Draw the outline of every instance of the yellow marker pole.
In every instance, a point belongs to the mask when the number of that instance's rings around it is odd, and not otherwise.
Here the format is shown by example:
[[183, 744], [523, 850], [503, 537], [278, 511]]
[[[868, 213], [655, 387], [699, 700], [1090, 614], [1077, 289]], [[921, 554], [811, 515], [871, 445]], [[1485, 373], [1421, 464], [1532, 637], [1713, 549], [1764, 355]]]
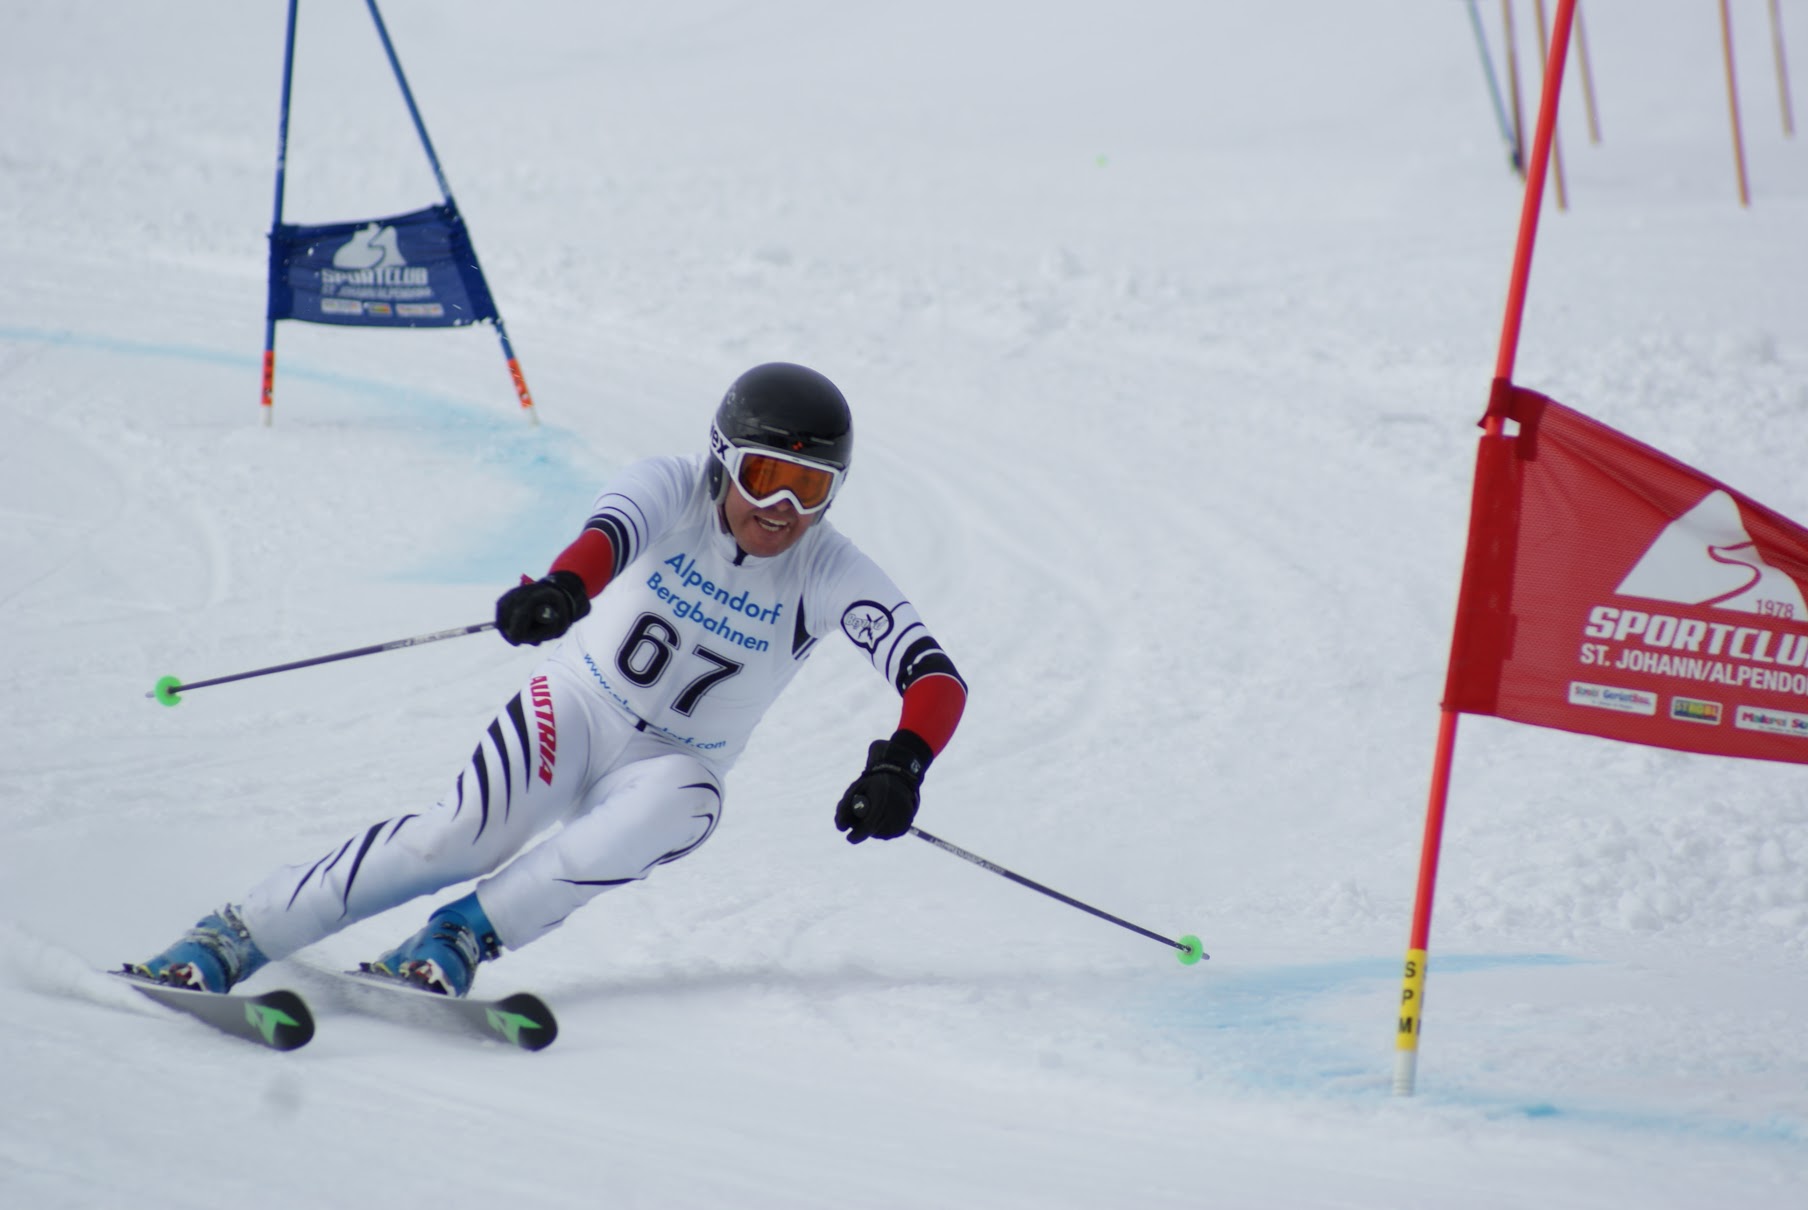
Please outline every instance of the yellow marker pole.
[[1426, 973], [1426, 951], [1422, 949], [1409, 949], [1406, 956], [1396, 1039], [1396, 1063], [1394, 1091], [1396, 1095], [1411, 1095], [1416, 1081], [1416, 1065]]

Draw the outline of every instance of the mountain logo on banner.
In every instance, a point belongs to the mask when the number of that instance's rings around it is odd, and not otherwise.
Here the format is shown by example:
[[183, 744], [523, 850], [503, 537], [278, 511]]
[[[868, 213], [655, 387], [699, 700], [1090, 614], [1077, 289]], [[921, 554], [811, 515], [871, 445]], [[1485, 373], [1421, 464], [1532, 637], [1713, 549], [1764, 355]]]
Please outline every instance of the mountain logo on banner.
[[1622, 595], [1757, 614], [1808, 618], [1808, 606], [1795, 579], [1766, 563], [1745, 528], [1737, 502], [1724, 490], [1713, 490], [1691, 510], [1669, 524], [1615, 590]]
[[335, 251], [332, 260], [333, 267], [342, 270], [369, 270], [387, 266], [403, 266], [407, 264], [400, 251], [395, 227], [373, 223], [359, 229]]

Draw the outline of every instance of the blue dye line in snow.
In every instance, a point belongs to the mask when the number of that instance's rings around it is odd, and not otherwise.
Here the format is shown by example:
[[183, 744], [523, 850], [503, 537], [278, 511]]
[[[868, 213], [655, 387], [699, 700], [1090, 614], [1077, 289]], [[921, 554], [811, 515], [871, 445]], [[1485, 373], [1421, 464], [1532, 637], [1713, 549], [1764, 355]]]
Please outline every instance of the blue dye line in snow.
[[[403, 582], [511, 584], [523, 572], [536, 574], [576, 535], [598, 490], [616, 465], [579, 466], [572, 456], [580, 446], [553, 426], [530, 429], [512, 405], [484, 408], [463, 399], [395, 383], [316, 369], [302, 362], [283, 365], [281, 377], [320, 384], [378, 405], [385, 420], [400, 420], [449, 458], [472, 460], [530, 488], [529, 501], [481, 530], [469, 532], [459, 549], [439, 552], [411, 567], [397, 569], [392, 577]], [[97, 351], [124, 357], [167, 359], [246, 370], [248, 402], [262, 369], [261, 355], [232, 354], [200, 346], [139, 341], [75, 331], [22, 328], [0, 325], [0, 341]]]
[[1678, 1112], [1674, 1113], [1594, 1106], [1563, 1107], [1549, 1102], [1517, 1103], [1508, 1098], [1465, 1093], [1434, 1092], [1430, 1095], [1416, 1094], [1424, 1101], [1480, 1110], [1494, 1119], [1558, 1120], [1620, 1130], [1687, 1135], [1732, 1142], [1799, 1145], [1808, 1141], [1802, 1121], [1779, 1117], [1755, 1121]]
[[228, 366], [249, 367], [255, 375], [261, 368], [261, 358], [230, 354], [194, 346], [140, 342], [63, 330], [30, 329], [0, 325], [0, 339], [19, 343], [90, 349], [127, 356], [158, 357]]
[[[1392, 1006], [1400, 978], [1399, 959], [1367, 958], [1324, 963], [1212, 972], [1209, 990], [1163, 991], [1147, 1012], [1157, 1027], [1185, 1048], [1191, 1034], [1202, 1078], [1256, 1090], [1364, 1100], [1392, 1096], [1392, 1053], [1384, 1007], [1376, 1023], [1378, 1038], [1374, 1048], [1355, 1047], [1335, 1036], [1336, 1029], [1314, 1014], [1324, 1000], [1373, 990], [1379, 1002]], [[1808, 1142], [1808, 1123], [1788, 1117], [1749, 1120], [1695, 1113], [1536, 1100], [1484, 1090], [1470, 1074], [1465, 1088], [1422, 1079], [1416, 1102], [1476, 1111], [1494, 1119], [1565, 1122], [1629, 1131], [1667, 1133], [1735, 1142], [1799, 1145]], [[1598, 965], [1591, 960], [1549, 953], [1433, 955], [1434, 978], [1514, 968]]]

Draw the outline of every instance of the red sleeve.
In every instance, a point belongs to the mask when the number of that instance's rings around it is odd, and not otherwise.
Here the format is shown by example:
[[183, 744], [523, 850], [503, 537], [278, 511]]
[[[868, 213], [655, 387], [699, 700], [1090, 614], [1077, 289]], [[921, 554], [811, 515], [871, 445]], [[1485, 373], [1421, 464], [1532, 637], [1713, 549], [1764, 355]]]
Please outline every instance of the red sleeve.
[[960, 680], [951, 675], [936, 673], [922, 677], [910, 684], [903, 694], [899, 728], [911, 731], [925, 742], [933, 755], [940, 753], [954, 733], [966, 704], [967, 694]]
[[587, 529], [553, 561], [550, 571], [570, 571], [578, 575], [584, 584], [588, 595], [594, 598], [611, 581], [615, 568], [615, 552], [610, 540], [601, 530]]

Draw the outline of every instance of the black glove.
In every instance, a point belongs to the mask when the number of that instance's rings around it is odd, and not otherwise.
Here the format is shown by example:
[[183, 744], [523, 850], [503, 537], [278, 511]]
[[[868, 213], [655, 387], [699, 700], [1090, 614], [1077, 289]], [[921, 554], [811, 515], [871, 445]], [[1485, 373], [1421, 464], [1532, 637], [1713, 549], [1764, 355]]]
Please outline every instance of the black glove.
[[502, 637], [512, 645], [533, 645], [562, 636], [574, 622], [586, 615], [590, 609], [590, 600], [582, 578], [570, 570], [556, 570], [539, 580], [522, 584], [504, 593], [497, 601], [495, 625]]
[[877, 740], [870, 744], [865, 771], [851, 784], [838, 803], [835, 819], [837, 829], [847, 833], [848, 843], [857, 844], [870, 837], [892, 839], [904, 835], [911, 826], [919, 806], [919, 789], [933, 754], [926, 742], [910, 730], [898, 729], [890, 740]]

